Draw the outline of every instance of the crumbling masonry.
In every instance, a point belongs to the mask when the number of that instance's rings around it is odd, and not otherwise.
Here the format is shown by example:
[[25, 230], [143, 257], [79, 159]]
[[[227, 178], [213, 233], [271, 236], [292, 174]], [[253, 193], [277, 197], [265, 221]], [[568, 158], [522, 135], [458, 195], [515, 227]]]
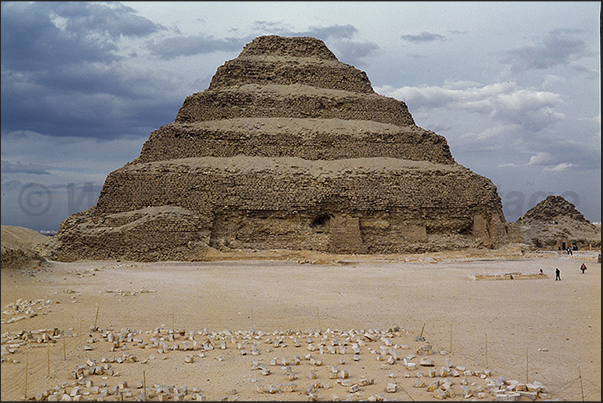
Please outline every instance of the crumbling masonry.
[[207, 90], [187, 96], [174, 121], [152, 133], [138, 158], [108, 175], [96, 206], [65, 219], [49, 251], [52, 259], [70, 261], [79, 259], [182, 260], [203, 260], [209, 246], [224, 251], [236, 249], [253, 250], [276, 249], [368, 254], [411, 253], [484, 247], [493, 248], [522, 240], [517, 228], [504, 219], [501, 200], [492, 181], [455, 162], [445, 138], [416, 125], [404, 102], [375, 93], [365, 72], [339, 61], [321, 40], [305, 37], [260, 36], [245, 46], [239, 56], [219, 67]]

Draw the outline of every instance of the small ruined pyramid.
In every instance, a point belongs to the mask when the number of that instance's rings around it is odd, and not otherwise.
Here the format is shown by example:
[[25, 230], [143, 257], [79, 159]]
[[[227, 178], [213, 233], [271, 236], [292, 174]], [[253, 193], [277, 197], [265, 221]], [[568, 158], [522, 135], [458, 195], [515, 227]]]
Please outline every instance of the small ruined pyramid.
[[444, 137], [416, 126], [404, 102], [375, 93], [365, 72], [339, 61], [322, 41], [308, 37], [260, 36], [245, 46], [239, 56], [219, 67], [207, 90], [187, 96], [174, 121], [152, 133], [137, 159], [108, 175], [96, 206], [65, 219], [48, 252], [54, 260], [98, 259], [163, 260], [202, 260], [210, 247], [225, 252], [236, 250], [309, 250], [336, 253], [411, 253], [481, 247], [494, 248], [520, 239], [517, 227], [505, 221], [501, 201], [493, 182], [456, 163]]
[[563, 250], [569, 247], [575, 246], [581, 249], [601, 246], [601, 227], [590, 223], [574, 205], [561, 196], [550, 195], [532, 208], [516, 221], [527, 244], [540, 248]]

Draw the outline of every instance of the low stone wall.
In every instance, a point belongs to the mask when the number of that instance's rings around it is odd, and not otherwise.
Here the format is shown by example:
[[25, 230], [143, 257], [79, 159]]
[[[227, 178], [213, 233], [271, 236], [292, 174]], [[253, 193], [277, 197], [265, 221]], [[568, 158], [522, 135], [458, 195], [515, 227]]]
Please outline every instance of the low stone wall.
[[549, 279], [548, 275], [536, 273], [537, 274], [524, 274], [520, 272], [512, 272], [514, 273], [491, 274], [470, 274], [469, 277], [470, 279], [475, 281], [488, 280], [532, 280]]

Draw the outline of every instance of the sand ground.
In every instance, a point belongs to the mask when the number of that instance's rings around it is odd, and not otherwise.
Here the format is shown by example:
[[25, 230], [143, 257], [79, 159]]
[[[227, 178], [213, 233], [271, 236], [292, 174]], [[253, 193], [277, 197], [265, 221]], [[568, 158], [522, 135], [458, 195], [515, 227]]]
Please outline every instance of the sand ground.
[[[323, 263], [289, 260], [238, 260], [188, 263], [172, 262], [146, 263], [108, 261], [52, 262], [33, 270], [2, 270], [2, 400], [23, 400], [63, 384], [68, 394], [76, 381], [72, 373], [90, 358], [100, 364], [103, 358], [136, 356], [136, 362], [110, 364], [119, 372], [119, 376], [90, 376], [96, 386], [105, 381], [108, 389], [126, 380], [136, 399], [136, 384], [187, 386], [189, 400], [195, 387], [209, 400], [326, 400], [343, 399], [433, 400], [425, 388], [416, 388], [417, 372], [427, 373], [429, 367], [409, 371], [399, 360], [390, 366], [381, 340], [369, 341], [354, 362], [351, 341], [345, 354], [329, 352], [334, 338], [343, 341], [350, 330], [372, 334], [394, 329], [389, 335], [401, 357], [417, 354], [412, 363], [426, 357], [434, 361], [436, 371], [446, 364], [472, 370], [477, 374], [492, 370], [491, 377], [469, 376], [469, 386], [475, 392], [491, 378], [504, 377], [526, 383], [542, 382], [548, 399], [601, 401], [601, 266], [587, 260], [588, 271], [580, 273], [581, 258], [592, 259], [597, 253], [572, 256], [551, 253], [535, 258], [449, 258], [424, 256], [407, 259], [362, 259], [352, 256]], [[171, 345], [184, 343], [185, 337], [169, 339], [169, 331], [180, 329], [185, 336], [194, 331], [194, 340], [212, 342], [215, 350], [159, 352], [157, 348], [139, 348], [144, 343], [125, 340], [113, 350], [100, 331], [126, 332], [148, 342], [154, 330]], [[56, 338], [55, 343], [19, 343], [9, 337], [16, 331], [56, 328], [65, 336]], [[470, 280], [470, 274], [536, 273], [543, 268], [546, 279], [483, 281]], [[10, 304], [20, 299], [39, 302], [36, 316], [6, 323], [22, 314], [9, 314]], [[329, 378], [331, 366], [347, 370], [352, 384], [365, 377], [375, 382], [352, 392], [345, 380]], [[265, 388], [293, 382], [298, 386], [293, 393], [258, 393], [258, 384]], [[446, 400], [467, 400], [460, 389], [462, 376], [451, 379], [457, 395]], [[432, 355], [420, 357], [421, 346], [432, 345]], [[308, 350], [309, 342], [317, 346], [328, 337], [322, 351]], [[273, 371], [268, 376], [253, 368], [260, 364]], [[386, 393], [386, 386], [394, 381], [399, 386], [396, 392]], [[258, 356], [250, 354], [252, 342], [260, 343]], [[562, 281], [555, 281], [554, 267], [560, 267]], [[125, 396], [109, 395], [105, 400], [119, 400]], [[295, 366], [293, 356], [301, 356], [301, 363]], [[422, 333], [427, 342], [415, 340]], [[186, 363], [186, 356], [193, 356], [194, 362]], [[280, 345], [273, 343], [280, 337], [284, 340]], [[89, 331], [96, 324], [99, 331]], [[307, 395], [314, 384], [314, 394]], [[486, 400], [496, 400], [489, 393]]]

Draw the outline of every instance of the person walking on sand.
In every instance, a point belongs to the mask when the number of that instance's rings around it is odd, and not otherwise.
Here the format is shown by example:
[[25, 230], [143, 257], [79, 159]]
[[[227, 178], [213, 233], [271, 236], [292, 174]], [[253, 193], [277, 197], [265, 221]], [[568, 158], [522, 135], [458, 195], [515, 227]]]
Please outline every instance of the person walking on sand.
[[587, 268], [585, 264], [583, 262], [580, 268], [580, 269], [582, 272], [583, 275], [586, 269], [587, 271]]
[[556, 276], [555, 281], [559, 280], [559, 281], [561, 280], [560, 276], [560, 272], [559, 268], [556, 268], [555, 270]]

